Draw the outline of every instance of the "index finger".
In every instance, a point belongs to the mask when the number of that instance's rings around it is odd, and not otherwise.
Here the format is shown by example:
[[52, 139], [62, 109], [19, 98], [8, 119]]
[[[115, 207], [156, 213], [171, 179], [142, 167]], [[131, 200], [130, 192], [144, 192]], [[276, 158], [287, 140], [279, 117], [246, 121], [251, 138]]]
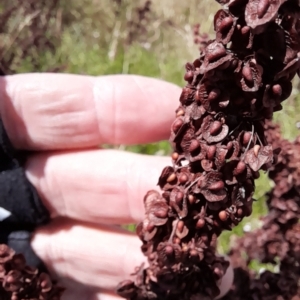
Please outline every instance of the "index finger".
[[174, 117], [174, 112], [178, 104], [180, 89], [176, 85], [156, 79], [133, 75], [115, 75], [94, 77], [90, 76], [63, 74], [48, 74], [25, 74], [2, 77], [0, 79], [0, 113], [6, 129], [11, 140], [15, 147], [22, 149], [49, 150], [91, 147], [106, 143], [111, 144], [130, 144], [152, 142], [168, 138], [170, 125]]

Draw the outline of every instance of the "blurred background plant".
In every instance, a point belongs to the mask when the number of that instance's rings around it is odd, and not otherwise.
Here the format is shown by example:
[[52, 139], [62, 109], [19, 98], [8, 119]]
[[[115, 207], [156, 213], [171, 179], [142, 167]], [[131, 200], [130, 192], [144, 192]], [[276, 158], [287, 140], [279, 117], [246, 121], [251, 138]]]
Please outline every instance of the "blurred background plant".
[[[0, 75], [27, 72], [42, 72], [47, 71], [94, 75], [100, 75], [121, 73], [126, 74], [138, 74], [160, 78], [174, 83], [183, 86], [184, 65], [188, 61], [192, 61], [199, 55], [198, 47], [194, 42], [194, 25], [200, 22], [200, 33], [213, 34], [212, 22], [214, 14], [220, 7], [217, 2], [210, 0], [192, 0], [188, 1], [172, 0], [140, 0], [76, 0], [72, 1], [64, 0], [1, 0], [0, 7]], [[299, 120], [297, 114], [300, 108], [299, 95], [299, 82], [297, 78], [294, 83], [294, 89], [291, 97], [285, 102], [283, 111], [276, 114], [275, 120], [279, 121], [285, 138], [294, 139], [298, 132], [296, 125]], [[270, 190], [270, 184], [265, 173], [261, 177], [257, 182], [256, 199], [252, 216], [244, 220], [233, 232], [238, 235], [242, 235], [244, 231], [259, 227], [258, 218], [265, 213], [264, 199], [266, 191]], [[118, 145], [118, 149], [153, 155], [168, 155], [171, 150], [167, 140], [154, 144], [130, 146]], [[225, 232], [221, 238], [219, 247], [221, 252], [227, 251], [230, 238], [234, 236], [229, 232]]]

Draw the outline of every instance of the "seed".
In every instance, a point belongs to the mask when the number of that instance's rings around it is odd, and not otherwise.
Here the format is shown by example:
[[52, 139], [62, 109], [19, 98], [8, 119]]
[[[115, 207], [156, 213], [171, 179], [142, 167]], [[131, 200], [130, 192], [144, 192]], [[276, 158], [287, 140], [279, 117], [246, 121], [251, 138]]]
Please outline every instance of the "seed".
[[191, 143], [189, 147], [189, 152], [193, 152], [199, 148], [200, 144], [198, 140], [194, 139], [190, 141], [192, 142]]
[[246, 164], [242, 161], [239, 161], [234, 171], [234, 175], [238, 175], [242, 173], [246, 168]]
[[167, 209], [163, 209], [161, 208], [159, 209], [155, 211], [154, 210], [154, 215], [159, 218], [166, 218], [168, 215], [168, 211]]
[[188, 197], [189, 202], [190, 204], [194, 204], [196, 199], [195, 196], [194, 196], [190, 194]]
[[249, 142], [251, 138], [252, 134], [251, 132], [244, 132], [243, 139], [243, 145], [247, 145]]
[[227, 219], [227, 215], [226, 211], [223, 210], [219, 212], [219, 219], [222, 221], [226, 221]]
[[177, 174], [174, 173], [170, 174], [166, 181], [169, 183], [175, 180], [176, 179], [176, 175]]
[[176, 244], [180, 244], [181, 243], [181, 239], [177, 237], [174, 238], [174, 243]]
[[256, 145], [253, 147], [253, 151], [256, 157], [258, 156], [258, 153], [260, 149], [260, 145]]
[[184, 115], [185, 114], [184, 110], [180, 109], [177, 113], [176, 116], [179, 117]]
[[207, 150], [207, 154], [206, 152], [207, 157], [209, 160], [213, 160], [214, 157], [216, 152], [216, 146], [214, 145], [210, 146], [209, 146]]
[[155, 253], [151, 253], [148, 257], [150, 261], [154, 260], [156, 257]]
[[205, 225], [205, 220], [203, 219], [199, 219], [196, 224], [196, 228], [199, 229], [203, 228]]
[[240, 207], [237, 211], [237, 215], [240, 216], [244, 215], [243, 214], [243, 209], [241, 208]]
[[244, 66], [242, 70], [242, 74], [245, 80], [250, 83], [253, 83], [254, 80], [253, 79], [252, 71], [250, 67], [248, 66]]
[[220, 26], [220, 30], [223, 34], [224, 33], [229, 30], [232, 26], [233, 24], [233, 19], [230, 17], [226, 17], [221, 21]]
[[234, 59], [230, 61], [230, 66], [233, 70], [234, 69], [238, 66], [238, 60], [236, 59]]
[[213, 135], [217, 135], [220, 131], [220, 130], [222, 127], [222, 123], [219, 121], [214, 121], [210, 127], [210, 134]]
[[226, 49], [223, 47], [220, 47], [216, 48], [211, 52], [207, 54], [207, 58], [209, 62], [212, 62], [217, 60], [222, 57], [226, 55]]
[[181, 192], [178, 192], [175, 197], [176, 204], [177, 202], [178, 204], [181, 203], [184, 196], [185, 195]]
[[182, 232], [184, 227], [184, 222], [183, 221], [179, 221], [177, 225], [177, 228], [179, 232]]
[[193, 71], [189, 71], [187, 72], [186, 72], [184, 76], [184, 80], [189, 82], [193, 80], [194, 74], [194, 72]]
[[165, 248], [165, 251], [166, 255], [172, 255], [174, 251], [173, 247], [171, 245], [167, 245]]
[[229, 151], [232, 147], [233, 145], [233, 143], [231, 141], [229, 142], [228, 142], [226, 146]]
[[185, 174], [180, 174], [179, 178], [179, 182], [183, 184], [184, 182], [185, 184], [188, 180], [188, 176]]
[[154, 230], [155, 226], [152, 222], [149, 222], [147, 226], [146, 227], [146, 231], [151, 232]]
[[243, 27], [242, 27], [241, 31], [242, 35], [245, 35], [249, 33], [250, 29], [250, 27], [249, 26], [245, 26]]
[[178, 130], [182, 127], [183, 123], [183, 120], [179, 118], [178, 118], [173, 122], [172, 127], [172, 129], [175, 133], [179, 131]]
[[282, 95], [282, 89], [280, 85], [278, 84], [276, 84], [272, 86], [272, 91], [274, 95], [279, 97], [280, 96]]
[[179, 155], [177, 152], [174, 152], [172, 155], [172, 159], [175, 161], [178, 159]]
[[187, 252], [189, 249], [187, 245], [185, 244], [183, 244], [182, 247], [182, 252]]
[[261, 19], [266, 13], [270, 5], [269, 0], [261, 0], [258, 2], [257, 9], [257, 14], [259, 19]]
[[216, 88], [215, 88], [213, 89], [212, 89], [208, 96], [208, 100], [210, 101], [214, 101], [215, 100], [219, 97], [220, 93], [220, 90]]
[[224, 188], [224, 182], [220, 180], [220, 181], [215, 182], [211, 184], [208, 188], [210, 190], [214, 191], [218, 191]]

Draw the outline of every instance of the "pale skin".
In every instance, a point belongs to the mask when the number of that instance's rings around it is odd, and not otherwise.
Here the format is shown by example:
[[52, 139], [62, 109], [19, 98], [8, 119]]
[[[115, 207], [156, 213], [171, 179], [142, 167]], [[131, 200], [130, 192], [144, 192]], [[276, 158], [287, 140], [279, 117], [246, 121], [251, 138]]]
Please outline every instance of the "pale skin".
[[[170, 164], [170, 158], [141, 155], [114, 150], [101, 150], [101, 144], [132, 144], [153, 142], [168, 138], [181, 90], [175, 85], [147, 77], [118, 75], [97, 77], [60, 74], [24, 74], [11, 76], [0, 77], [0, 114], [14, 147], [29, 151], [28, 160], [25, 168], [27, 177], [36, 188], [44, 204], [50, 212], [52, 220], [49, 224], [36, 230], [32, 240], [32, 248], [45, 263], [50, 271], [67, 289], [63, 300], [75, 299], [88, 300], [113, 300], [121, 299], [113, 293], [118, 282], [128, 278], [133, 269], [145, 260], [140, 251], [141, 243], [136, 235], [119, 228], [121, 224], [136, 223], [142, 220], [144, 211], [142, 199], [147, 191], [156, 187], [157, 181], [163, 167]], [[224, 294], [231, 284], [231, 277], [227, 276], [220, 288]]]

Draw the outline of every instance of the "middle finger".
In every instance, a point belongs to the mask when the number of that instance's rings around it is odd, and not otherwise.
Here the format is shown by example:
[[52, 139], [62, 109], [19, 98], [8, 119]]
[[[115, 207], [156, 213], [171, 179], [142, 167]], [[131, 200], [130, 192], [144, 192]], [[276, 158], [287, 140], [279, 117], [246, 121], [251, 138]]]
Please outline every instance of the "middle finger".
[[48, 209], [52, 217], [62, 216], [95, 223], [118, 224], [123, 224], [137, 222], [141, 220], [144, 214], [143, 197], [149, 189], [156, 189], [157, 181], [163, 167], [170, 164], [170, 158], [134, 154], [126, 152], [111, 150], [92, 150], [88, 151], [36, 154], [29, 157], [26, 167], [26, 175], [37, 190], [44, 204]]

